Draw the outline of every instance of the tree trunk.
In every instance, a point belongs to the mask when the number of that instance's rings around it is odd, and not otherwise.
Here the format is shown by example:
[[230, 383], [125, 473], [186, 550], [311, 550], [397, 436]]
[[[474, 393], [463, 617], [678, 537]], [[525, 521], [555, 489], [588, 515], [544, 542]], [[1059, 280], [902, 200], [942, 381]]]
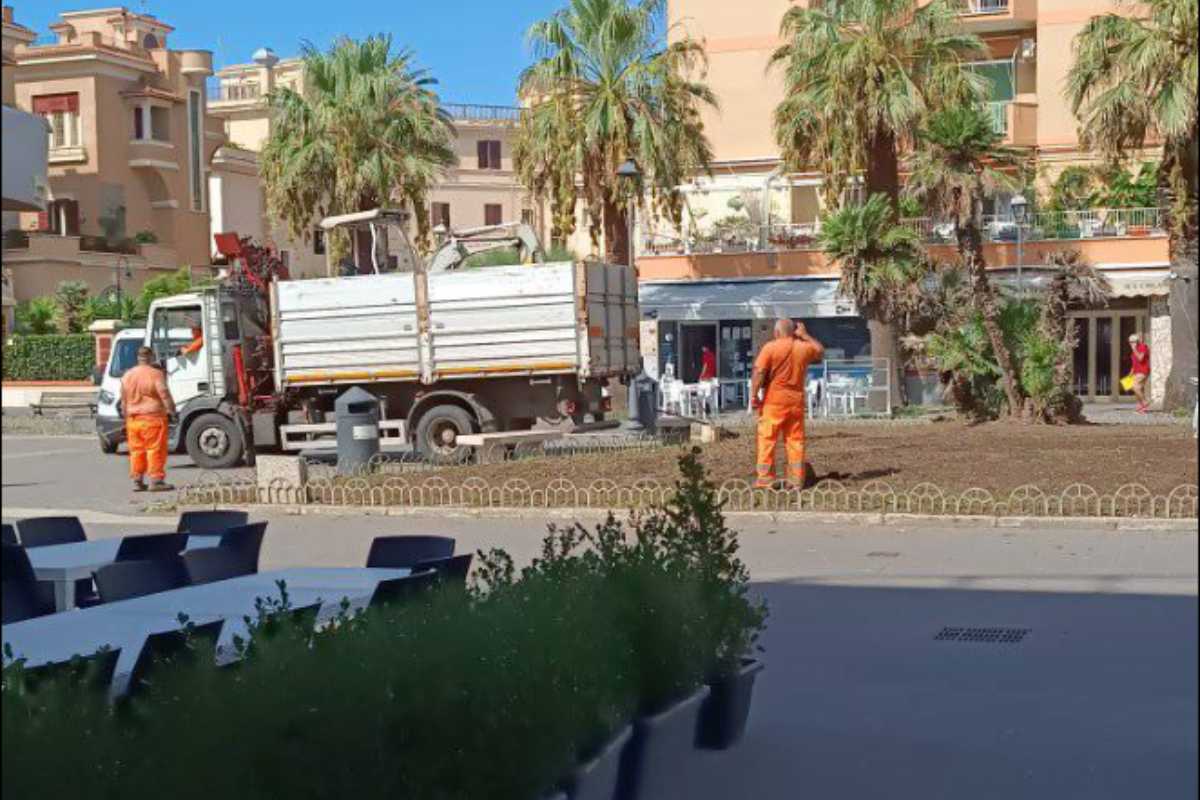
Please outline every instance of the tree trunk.
[[877, 130], [868, 142], [868, 151], [869, 155], [865, 173], [865, 193], [867, 198], [876, 193], [884, 193], [887, 197], [898, 222], [899, 219], [899, 197], [900, 193], [899, 166], [896, 138], [891, 131]]
[[[899, 162], [895, 135], [889, 130], [877, 129], [870, 137], [868, 143], [868, 158], [864, 178], [864, 200], [877, 193], [886, 194], [896, 220], [899, 221]], [[904, 383], [905, 365], [901, 357], [898, 333], [895, 322], [868, 318], [868, 328], [870, 332], [872, 359], [888, 358], [890, 365], [890, 402], [893, 409], [906, 405], [908, 401], [906, 387]]]
[[615, 202], [610, 198], [605, 200], [603, 211], [603, 227], [606, 262], [613, 264], [630, 264], [629, 252], [628, 219], [625, 211]]
[[[906, 404], [906, 395], [902, 385], [904, 374], [900, 357], [899, 340], [894, 322], [868, 317], [867, 321], [870, 341], [872, 359], [887, 359], [890, 366], [890, 383], [889, 388], [890, 404], [893, 410]], [[872, 404], [871, 411], [882, 412], [887, 411], [877, 399], [873, 399], [871, 403], [878, 403], [878, 407]], [[878, 398], [878, 394], [873, 394], [872, 398]]]
[[1171, 322], [1171, 368], [1167, 379], [1164, 408], [1168, 410], [1186, 409], [1195, 403], [1195, 390], [1190, 381], [1197, 376], [1198, 360], [1198, 278], [1198, 237], [1200, 230], [1197, 220], [1198, 195], [1197, 186], [1200, 157], [1197, 152], [1197, 141], [1193, 140], [1172, 154], [1167, 149], [1161, 169], [1169, 183], [1168, 220], [1170, 259], [1173, 274], [1168, 302]]
[[1004, 339], [1000, 318], [1000, 305], [999, 300], [987, 274], [979, 222], [981, 216], [977, 208], [973, 208], [971, 220], [964, 226], [956, 222], [957, 237], [960, 255], [967, 265], [972, 284], [972, 298], [977, 311], [981, 314], [984, 328], [1002, 374], [1001, 379], [1008, 406], [1009, 415], [1020, 415], [1023, 408], [1023, 400], [1012, 355]]

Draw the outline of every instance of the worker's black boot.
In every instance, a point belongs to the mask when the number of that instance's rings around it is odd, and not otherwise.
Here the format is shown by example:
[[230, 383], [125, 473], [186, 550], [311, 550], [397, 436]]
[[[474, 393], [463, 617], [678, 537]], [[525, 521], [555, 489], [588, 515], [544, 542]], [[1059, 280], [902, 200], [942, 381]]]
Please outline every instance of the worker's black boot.
[[150, 483], [149, 488], [149, 492], [159, 492], [172, 491], [175, 487], [162, 480], [155, 480]]
[[135, 492], [142, 492], [146, 491], [147, 487], [143, 480], [141, 478], [137, 478], [133, 480], [133, 485], [132, 490]]

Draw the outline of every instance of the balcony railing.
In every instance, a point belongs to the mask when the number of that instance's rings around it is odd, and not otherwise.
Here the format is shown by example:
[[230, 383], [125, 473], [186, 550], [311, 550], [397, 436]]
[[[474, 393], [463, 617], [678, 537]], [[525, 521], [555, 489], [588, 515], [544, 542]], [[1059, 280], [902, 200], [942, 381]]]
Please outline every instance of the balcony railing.
[[[1165, 234], [1164, 210], [1160, 208], [1133, 208], [1129, 209], [1093, 209], [1077, 211], [1040, 212], [1029, 214], [1018, 230], [1018, 224], [1012, 214], [988, 215], [983, 218], [983, 235], [985, 240], [993, 243], [1016, 242], [1019, 237], [1028, 242], [1041, 241], [1143, 237]], [[952, 244], [956, 240], [953, 223], [922, 218], [906, 219], [905, 223], [915, 228], [925, 244]]]
[[262, 97], [261, 87], [257, 82], [237, 83], [222, 83], [216, 79], [208, 82], [207, 90], [209, 102], [244, 101], [254, 101]]
[[521, 111], [520, 107], [474, 104], [444, 103], [442, 107], [453, 119], [458, 120], [478, 122], [488, 122], [493, 121], [514, 122], [519, 121]]
[[[666, 230], [643, 232], [639, 242], [639, 255], [658, 255], [806, 251], [819, 250], [820, 221], [812, 223], [796, 224], [784, 223], [772, 224], [757, 237], [752, 227], [728, 233], [712, 232], [694, 233], [685, 238], [677, 232]], [[1028, 214], [1020, 230], [1022, 240], [1028, 242], [1066, 240], [1145, 237], [1165, 234], [1164, 208], [1129, 208], [1125, 209], [1093, 209], [1078, 211], [1040, 212]], [[954, 223], [924, 217], [905, 219], [904, 223], [917, 231], [923, 243], [931, 245], [955, 244]], [[982, 220], [984, 241], [994, 243], [1015, 243], [1018, 239], [1018, 227], [1013, 215], [986, 215]]]
[[1010, 6], [1010, 0], [960, 0], [962, 7], [962, 13], [975, 15], [980, 14], [1001, 14], [1007, 12]]

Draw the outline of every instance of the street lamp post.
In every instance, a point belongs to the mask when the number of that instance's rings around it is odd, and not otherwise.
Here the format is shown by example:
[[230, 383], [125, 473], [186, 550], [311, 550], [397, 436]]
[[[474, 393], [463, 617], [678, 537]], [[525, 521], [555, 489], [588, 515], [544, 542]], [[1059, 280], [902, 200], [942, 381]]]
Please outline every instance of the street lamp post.
[[1019, 296], [1024, 296], [1025, 290], [1023, 279], [1023, 231], [1028, 209], [1028, 202], [1022, 194], [1018, 194], [1011, 199], [1011, 206], [1017, 230], [1017, 279]]
[[132, 273], [129, 267], [127, 258], [119, 256], [116, 261], [114, 268], [117, 309], [119, 315], [123, 309], [122, 281], [122, 277], [132, 279]]
[[636, 200], [642, 172], [635, 159], [629, 158], [616, 169], [616, 175], [619, 180], [631, 182], [630, 200], [627, 215], [628, 232], [627, 236], [628, 244], [627, 262], [637, 277], [635, 250], [635, 230]]

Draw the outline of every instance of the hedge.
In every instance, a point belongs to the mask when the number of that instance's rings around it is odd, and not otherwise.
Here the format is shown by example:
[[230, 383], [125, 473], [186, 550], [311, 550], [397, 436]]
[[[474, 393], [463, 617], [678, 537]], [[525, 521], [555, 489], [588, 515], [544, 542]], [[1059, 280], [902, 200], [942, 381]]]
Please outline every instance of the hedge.
[[85, 380], [91, 377], [95, 362], [95, 347], [93, 337], [89, 334], [70, 334], [66, 335], [16, 335], [3, 351], [3, 378], [10, 380]]

